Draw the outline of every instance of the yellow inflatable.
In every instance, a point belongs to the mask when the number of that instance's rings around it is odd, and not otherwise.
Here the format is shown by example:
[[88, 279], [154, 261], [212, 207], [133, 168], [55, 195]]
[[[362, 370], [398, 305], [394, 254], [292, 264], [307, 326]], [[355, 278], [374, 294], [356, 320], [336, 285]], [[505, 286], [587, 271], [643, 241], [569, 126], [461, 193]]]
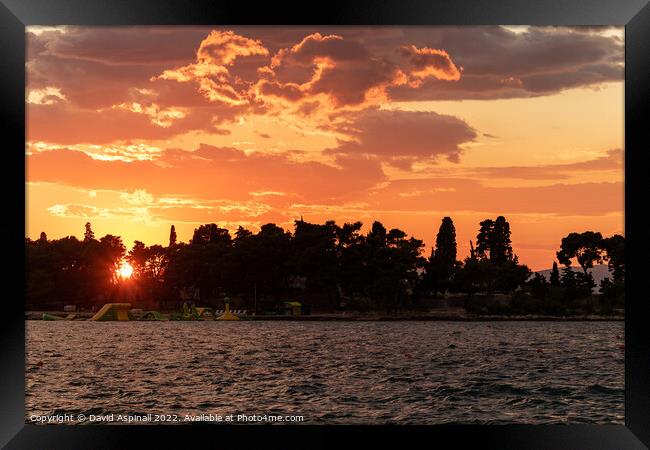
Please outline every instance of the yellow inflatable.
[[239, 317], [231, 313], [230, 310], [229, 305], [230, 301], [228, 297], [227, 296], [224, 300], [225, 306], [225, 310], [223, 314], [216, 318], [216, 320], [224, 320], [233, 321], [240, 320]]
[[90, 320], [97, 321], [129, 321], [129, 316], [128, 312], [131, 307], [131, 303], [108, 303], [103, 306]]

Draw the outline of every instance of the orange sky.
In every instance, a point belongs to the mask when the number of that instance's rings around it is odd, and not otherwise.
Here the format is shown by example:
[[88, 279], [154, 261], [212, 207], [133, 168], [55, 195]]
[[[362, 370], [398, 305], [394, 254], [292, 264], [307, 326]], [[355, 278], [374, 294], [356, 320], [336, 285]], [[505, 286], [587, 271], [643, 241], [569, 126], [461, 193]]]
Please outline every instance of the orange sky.
[[468, 255], [469, 239], [475, 239], [479, 221], [505, 214], [511, 225], [513, 246], [521, 261], [536, 271], [550, 267], [562, 237], [573, 231], [595, 230], [607, 235], [623, 232], [623, 106], [623, 28], [453, 27], [27, 27], [27, 236], [36, 238], [42, 230], [51, 238], [83, 234], [84, 222], [91, 221], [96, 235], [119, 234], [130, 248], [135, 238], [150, 244], [167, 242], [170, 224], [175, 224], [180, 241], [189, 241], [194, 227], [210, 221], [234, 230], [240, 224], [254, 231], [269, 221], [289, 229], [300, 215], [310, 222], [361, 220], [367, 228], [376, 219], [389, 228], [398, 227], [432, 246], [443, 215], [454, 218], [461, 259]]

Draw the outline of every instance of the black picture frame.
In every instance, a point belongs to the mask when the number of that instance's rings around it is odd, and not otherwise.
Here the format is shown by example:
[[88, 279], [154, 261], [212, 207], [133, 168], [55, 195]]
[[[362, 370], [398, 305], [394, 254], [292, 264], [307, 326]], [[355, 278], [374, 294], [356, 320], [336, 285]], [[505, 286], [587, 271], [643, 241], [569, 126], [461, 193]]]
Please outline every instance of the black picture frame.
[[[644, 304], [644, 275], [650, 267], [643, 255], [643, 194], [649, 189], [643, 182], [643, 154], [650, 146], [650, 127], [646, 124], [650, 113], [650, 7], [647, 0], [553, 0], [521, 1], [457, 0], [453, 2], [440, 0], [329, 1], [321, 4], [279, 4], [272, 2], [249, 4], [243, 2], [198, 0], [187, 2], [167, 0], [114, 1], [90, 0], [1, 0], [0, 7], [0, 111], [3, 128], [4, 173], [2, 177], [5, 207], [8, 212], [0, 222], [8, 264], [1, 312], [0, 341], [0, 444], [9, 449], [28, 448], [129, 448], [137, 442], [145, 442], [148, 447], [182, 446], [189, 449], [205, 445], [236, 443], [240, 446], [259, 445], [308, 448], [317, 444], [332, 446], [350, 442], [353, 432], [366, 448], [379, 443], [386, 445], [410, 445], [445, 442], [456, 447], [474, 443], [487, 448], [633, 449], [650, 447], [650, 363], [649, 314]], [[205, 425], [181, 426], [48, 426], [26, 425], [24, 419], [24, 387], [25, 335], [24, 304], [17, 300], [24, 297], [24, 265], [12, 261], [24, 262], [25, 198], [25, 159], [21, 149], [25, 143], [25, 26], [30, 25], [258, 25], [262, 24], [295, 25], [325, 24], [368, 25], [625, 25], [625, 231], [627, 247], [625, 334], [625, 425], [510, 425], [500, 426], [450, 425], [430, 426], [332, 427], [328, 426], [220, 427]]]

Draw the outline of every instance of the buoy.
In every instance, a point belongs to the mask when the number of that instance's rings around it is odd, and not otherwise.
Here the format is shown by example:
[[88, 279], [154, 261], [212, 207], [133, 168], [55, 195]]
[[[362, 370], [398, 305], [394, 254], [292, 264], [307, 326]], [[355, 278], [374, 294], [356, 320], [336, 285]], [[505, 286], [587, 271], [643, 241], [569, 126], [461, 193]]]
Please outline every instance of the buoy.
[[535, 351], [538, 353], [543, 353], [543, 349], [539, 348]]
[[411, 354], [407, 352], [406, 354], [405, 352], [405, 356], [408, 358], [411, 358]]
[[39, 367], [42, 367], [43, 366], [43, 362], [41, 361], [39, 361], [35, 364]]
[[620, 335], [616, 335], [616, 339], [622, 339]]
[[619, 350], [623, 351], [625, 350], [625, 346], [626, 345], [622, 344], [618, 346]]

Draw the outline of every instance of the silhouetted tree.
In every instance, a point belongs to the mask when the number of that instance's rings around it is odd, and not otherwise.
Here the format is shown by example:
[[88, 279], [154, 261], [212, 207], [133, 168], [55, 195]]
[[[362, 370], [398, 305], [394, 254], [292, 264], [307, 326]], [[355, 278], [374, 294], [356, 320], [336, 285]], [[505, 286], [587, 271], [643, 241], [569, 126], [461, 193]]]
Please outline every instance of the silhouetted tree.
[[378, 300], [382, 306], [390, 310], [401, 304], [405, 297], [411, 292], [418, 278], [417, 269], [423, 267], [425, 260], [420, 255], [420, 250], [424, 245], [422, 241], [414, 238], [406, 239], [406, 235], [402, 230], [396, 229], [387, 230], [381, 223], [376, 221], [367, 235], [364, 243], [365, 271], [366, 293], [368, 297]]
[[426, 288], [431, 290], [435, 293], [448, 289], [452, 281], [453, 275], [458, 263], [456, 259], [457, 248], [455, 228], [451, 217], [443, 217], [436, 239], [436, 248], [431, 250], [431, 255], [425, 266], [426, 271], [423, 280]]
[[119, 264], [125, 255], [126, 249], [120, 237], [109, 234], [99, 239], [100, 248], [99, 246], [98, 265], [98, 269], [104, 273], [107, 279], [114, 283], [117, 282]]
[[231, 240], [228, 229], [219, 228], [216, 224], [213, 223], [202, 225], [195, 229], [190, 244], [194, 245], [211, 244], [216, 244], [229, 245]]
[[146, 262], [147, 258], [146, 253], [146, 247], [144, 243], [135, 239], [134, 243], [133, 248], [130, 250], [126, 259], [132, 267], [134, 271], [132, 276], [139, 278], [144, 276], [146, 272]]
[[487, 260], [483, 260], [470, 256], [464, 260], [462, 268], [456, 275], [454, 285], [454, 290], [460, 292], [465, 293], [470, 297], [474, 294], [481, 292], [492, 292], [494, 288], [492, 273], [493, 266]]
[[170, 228], [169, 247], [173, 247], [176, 243], [177, 239], [177, 235], [175, 230], [175, 226], [172, 224]]
[[591, 296], [595, 283], [591, 274], [587, 272], [578, 272], [573, 270], [570, 266], [566, 266], [562, 270], [561, 284], [564, 289], [564, 299], [571, 300]]
[[470, 254], [469, 258], [472, 259], [477, 259], [476, 251], [473, 244], [471, 240], [469, 241], [470, 247]]
[[531, 273], [528, 267], [519, 264], [517, 256], [513, 254], [510, 236], [511, 234], [509, 225], [504, 216], [498, 216], [495, 220], [487, 219], [481, 222], [479, 232], [477, 236], [477, 245], [475, 251], [470, 240], [470, 257], [465, 262], [462, 273], [460, 285], [472, 292], [483, 291], [489, 293], [496, 291], [510, 292], [524, 285]]
[[624, 293], [625, 287], [623, 283], [619, 282], [614, 282], [608, 277], [604, 277], [601, 281], [600, 285], [601, 301], [602, 308], [605, 312], [610, 313], [615, 305], [619, 304], [622, 306], [624, 302]]
[[510, 236], [511, 234], [509, 224], [503, 216], [498, 216], [495, 221], [488, 219], [480, 222], [480, 229], [477, 238], [476, 254], [479, 259], [487, 259], [496, 264], [502, 264], [513, 259], [513, 253]]
[[229, 288], [231, 284], [231, 273], [230, 258], [233, 248], [233, 243], [228, 230], [219, 228], [215, 223], [201, 225], [195, 229], [189, 245], [179, 247], [176, 253], [170, 257], [169, 268], [173, 282], [167, 286], [175, 286], [179, 296], [188, 296], [211, 306], [216, 306], [225, 289]]
[[436, 239], [435, 257], [436, 261], [450, 268], [455, 265], [457, 252], [456, 233], [453, 221], [450, 217], [443, 217]]
[[541, 299], [545, 298], [549, 290], [549, 283], [544, 276], [536, 272], [531, 279], [527, 283], [531, 290], [531, 294], [534, 298]]
[[308, 223], [301, 219], [295, 221], [295, 229], [293, 237], [294, 257], [294, 268], [295, 274], [306, 278], [306, 286], [308, 291], [312, 293], [323, 292], [327, 297], [329, 305], [333, 307], [339, 307], [339, 298], [337, 286], [339, 266], [337, 259], [336, 243], [338, 228], [333, 221], [327, 221], [324, 225]]
[[91, 241], [95, 239], [95, 236], [93, 231], [91, 227], [91, 223], [89, 222], [88, 221], [85, 225], [84, 241], [86, 242]]
[[241, 226], [240, 225], [235, 233], [235, 244], [237, 244], [243, 241], [247, 238], [253, 235], [251, 231], [246, 229]]
[[625, 238], [620, 235], [614, 235], [610, 237], [602, 239], [600, 244], [600, 248], [605, 251], [605, 258], [607, 261], [610, 272], [612, 272], [614, 280], [621, 281], [625, 279], [625, 260], [624, 256], [625, 248]]
[[[263, 309], [276, 308], [284, 301], [298, 295], [299, 300], [322, 307], [336, 308], [341, 302], [361, 308], [382, 308], [390, 310], [415, 303], [420, 293], [449, 291], [469, 294], [504, 292], [513, 293], [512, 311], [537, 311], [526, 301], [532, 297], [548, 299], [533, 305], [547, 305], [548, 310], [558, 314], [586, 303], [571, 300], [590, 296], [595, 283], [587, 270], [598, 258], [607, 260], [614, 279], [601, 282], [602, 308], [622, 303], [624, 288], [624, 237], [617, 235], [602, 240], [599, 233], [572, 233], [564, 239], [558, 257], [565, 266], [560, 279], [557, 263], [553, 264], [550, 283], [531, 273], [512, 252], [509, 225], [502, 215], [495, 220], [481, 221], [476, 250], [470, 240], [470, 254], [462, 264], [456, 260], [457, 250], [453, 221], [448, 217], [443, 218], [429, 260], [421, 256], [423, 242], [396, 228], [388, 229], [376, 220], [365, 235], [360, 221], [339, 226], [332, 220], [319, 225], [297, 220], [293, 234], [274, 224], [264, 224], [256, 234], [240, 226], [231, 238], [230, 233], [213, 223], [201, 225], [195, 229], [190, 243], [176, 242], [174, 225], [170, 229], [169, 247], [135, 241], [126, 258], [135, 270], [130, 280], [117, 277], [119, 265], [127, 252], [119, 236], [106, 235], [97, 241], [88, 222], [82, 242], [73, 236], [49, 241], [44, 231], [36, 241], [25, 238], [26, 253], [27, 303], [30, 308], [58, 308], [68, 303], [89, 306], [124, 298], [127, 286], [138, 304], [156, 301], [177, 307], [188, 298], [209, 306], [221, 305], [220, 300], [226, 294], [240, 304], [249, 304], [255, 291]], [[472, 297], [468, 305], [478, 312], [485, 310], [487, 297]], [[570, 270], [571, 258], [579, 259], [583, 272]]]
[[511, 233], [509, 224], [503, 216], [498, 216], [494, 223], [490, 240], [490, 257], [491, 261], [497, 264], [502, 264], [513, 260], [513, 251], [511, 243]]
[[292, 249], [291, 234], [273, 223], [262, 225], [259, 233], [252, 235], [248, 238], [248, 262], [251, 266], [248, 270], [254, 283], [256, 283], [258, 296], [272, 296], [275, 306], [279, 306], [282, 294], [286, 291], [288, 279], [291, 272], [292, 256]]
[[617, 304], [623, 305], [625, 289], [625, 261], [624, 257], [625, 247], [625, 238], [620, 235], [614, 235], [610, 237], [604, 238], [601, 242], [601, 247], [605, 254], [603, 259], [607, 261], [609, 270], [612, 275], [613, 281], [608, 276], [602, 280], [600, 285], [600, 289], [604, 302], [604, 307], [606, 311], [611, 311], [612, 307]]
[[560, 286], [560, 276], [557, 263], [554, 260], [553, 264], [552, 269], [550, 276], [550, 284], [553, 286]]
[[44, 308], [59, 307], [69, 303], [84, 306], [91, 306], [109, 298], [114, 291], [116, 281], [115, 270], [124, 253], [124, 249], [120, 239], [109, 235], [99, 240], [92, 238], [90, 233], [86, 233], [84, 241], [80, 241], [74, 236], [48, 241], [44, 232], [36, 242], [27, 241], [26, 258], [27, 304]]
[[492, 275], [494, 282], [494, 289], [503, 292], [511, 292], [523, 286], [530, 277], [532, 271], [525, 265], [519, 264], [516, 256], [504, 262], [496, 265], [492, 263]]
[[587, 274], [587, 269], [592, 268], [594, 264], [602, 261], [601, 253], [602, 235], [598, 232], [587, 231], [582, 233], [571, 233], [562, 239], [560, 249], [556, 254], [559, 262], [563, 264], [568, 268], [571, 264], [571, 259], [575, 258], [585, 274]]
[[476, 248], [474, 252], [477, 259], [484, 260], [489, 259], [490, 255], [490, 250], [492, 246], [491, 239], [493, 235], [492, 231], [494, 227], [494, 221], [490, 219], [485, 220], [480, 222], [480, 227], [479, 232], [477, 236], [477, 241]]
[[336, 250], [339, 263], [339, 276], [340, 292], [342, 297], [350, 298], [355, 297], [357, 300], [357, 306], [364, 308], [370, 306], [359, 300], [363, 295], [366, 284], [365, 275], [366, 277], [365, 240], [365, 236], [361, 235], [362, 222], [355, 222], [353, 223], [346, 223], [341, 227], [337, 227], [336, 234]]

